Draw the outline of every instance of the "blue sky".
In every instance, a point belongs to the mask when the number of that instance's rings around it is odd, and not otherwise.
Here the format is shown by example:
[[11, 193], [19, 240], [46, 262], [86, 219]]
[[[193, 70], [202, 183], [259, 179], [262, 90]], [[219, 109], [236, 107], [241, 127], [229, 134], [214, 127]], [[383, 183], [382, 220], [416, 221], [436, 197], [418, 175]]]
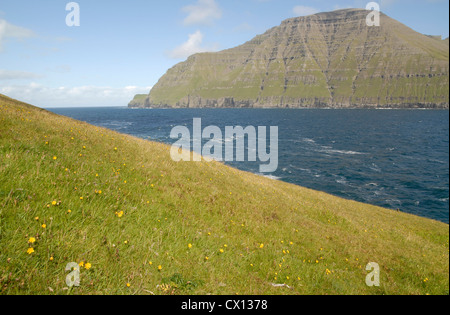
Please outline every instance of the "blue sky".
[[[221, 50], [239, 45], [290, 17], [351, 7], [364, 8], [369, 1], [351, 0], [324, 1], [320, 0], [172, 0], [161, 1], [147, 0], [78, 0], [80, 11], [80, 27], [70, 27], [66, 26], [66, 17], [70, 12], [65, 10], [68, 0], [0, 0], [0, 93], [44, 107], [87, 106], [125, 106], [135, 93], [147, 94], [151, 88], [168, 69], [195, 52]], [[381, 11], [419, 32], [426, 34], [449, 36], [449, 0], [379, 0]]]

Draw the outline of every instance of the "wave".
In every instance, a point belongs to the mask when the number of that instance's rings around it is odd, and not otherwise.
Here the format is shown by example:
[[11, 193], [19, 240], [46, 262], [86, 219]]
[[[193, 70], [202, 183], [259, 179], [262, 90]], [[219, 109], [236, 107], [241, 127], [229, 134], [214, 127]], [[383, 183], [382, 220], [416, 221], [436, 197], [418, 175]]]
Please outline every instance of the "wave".
[[302, 142], [312, 143], [314, 144], [317, 142], [315, 140], [308, 138], [302, 138]]
[[321, 152], [329, 154], [334, 154], [351, 155], [367, 155], [367, 153], [365, 153], [354, 151], [341, 150], [329, 149], [320, 149], [322, 150], [318, 150], [318, 152]]
[[274, 180], [279, 180], [283, 178], [276, 176], [272, 175], [258, 174], [260, 175], [267, 178]]

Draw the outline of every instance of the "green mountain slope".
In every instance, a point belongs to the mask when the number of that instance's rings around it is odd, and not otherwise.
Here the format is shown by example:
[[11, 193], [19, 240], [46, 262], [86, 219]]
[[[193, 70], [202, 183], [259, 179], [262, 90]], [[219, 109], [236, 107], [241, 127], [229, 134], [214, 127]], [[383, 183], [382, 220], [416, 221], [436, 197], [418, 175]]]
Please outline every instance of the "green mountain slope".
[[[330, 195], [236, 170], [216, 162], [176, 163], [171, 160], [168, 146], [135, 138], [50, 113], [0, 95], [0, 294], [288, 294], [449, 294], [449, 230], [447, 224], [339, 198]], [[81, 265], [80, 287], [67, 288], [65, 267], [72, 262]], [[371, 261], [380, 265], [380, 287], [366, 287], [366, 266]]]
[[420, 34], [381, 13], [381, 27], [370, 27], [365, 24], [368, 11], [349, 9], [290, 19], [238, 47], [215, 53], [196, 54], [170, 69], [153, 88], [147, 98], [130, 104], [131, 107], [336, 107], [400, 107], [449, 108], [449, 50], [448, 41]]

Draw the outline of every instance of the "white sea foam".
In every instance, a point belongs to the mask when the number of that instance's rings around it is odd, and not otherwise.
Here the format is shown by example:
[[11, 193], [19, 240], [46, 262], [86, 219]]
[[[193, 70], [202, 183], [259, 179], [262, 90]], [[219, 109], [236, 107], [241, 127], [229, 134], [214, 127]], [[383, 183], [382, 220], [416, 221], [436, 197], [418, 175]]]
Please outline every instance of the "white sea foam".
[[278, 177], [273, 175], [270, 175], [258, 174], [261, 175], [264, 177], [274, 180], [280, 180], [281, 178], [282, 177]]
[[365, 155], [368, 153], [365, 153], [354, 151], [341, 150], [329, 149], [322, 149], [318, 151], [321, 152], [323, 152], [329, 154], [335, 154], [352, 155]]

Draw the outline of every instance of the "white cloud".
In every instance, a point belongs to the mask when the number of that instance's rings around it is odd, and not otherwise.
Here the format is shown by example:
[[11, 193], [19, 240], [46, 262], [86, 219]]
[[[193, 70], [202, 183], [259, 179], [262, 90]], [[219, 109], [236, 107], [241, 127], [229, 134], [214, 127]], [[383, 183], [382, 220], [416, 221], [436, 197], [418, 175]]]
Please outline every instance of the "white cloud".
[[214, 45], [209, 47], [203, 47], [202, 45], [203, 39], [203, 35], [201, 31], [197, 31], [193, 34], [189, 34], [189, 40], [168, 53], [169, 57], [176, 59], [185, 59], [190, 56], [196, 53], [205, 52], [217, 51], [218, 46]]
[[297, 16], [306, 16], [315, 14], [320, 12], [318, 9], [311, 7], [299, 5], [293, 8], [293, 13]]
[[66, 64], [64, 64], [55, 66], [47, 67], [46, 70], [50, 72], [62, 74], [66, 73], [70, 73], [71, 71], [71, 66]]
[[31, 83], [27, 85], [13, 85], [0, 87], [0, 93], [19, 100], [41, 107], [86, 107], [90, 106], [94, 107], [109, 106], [127, 106], [136, 94], [148, 94], [152, 87], [146, 87], [130, 86], [118, 88], [94, 86], [62, 87], [49, 87], [35, 83]]
[[43, 76], [34, 73], [21, 71], [7, 70], [1, 70], [0, 68], [0, 81], [21, 80], [27, 80], [40, 78]]
[[215, 0], [198, 0], [196, 4], [187, 6], [183, 8], [184, 13], [185, 12], [189, 14], [184, 20], [184, 25], [193, 25], [197, 24], [210, 25], [213, 21], [222, 17], [222, 11], [218, 5]]
[[34, 36], [34, 32], [28, 29], [10, 24], [10, 23], [3, 19], [0, 19], [0, 53], [3, 49], [3, 43], [6, 38], [14, 38], [18, 39], [27, 38]]

